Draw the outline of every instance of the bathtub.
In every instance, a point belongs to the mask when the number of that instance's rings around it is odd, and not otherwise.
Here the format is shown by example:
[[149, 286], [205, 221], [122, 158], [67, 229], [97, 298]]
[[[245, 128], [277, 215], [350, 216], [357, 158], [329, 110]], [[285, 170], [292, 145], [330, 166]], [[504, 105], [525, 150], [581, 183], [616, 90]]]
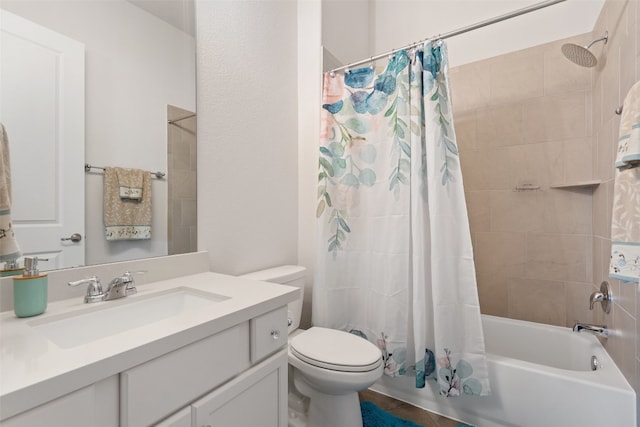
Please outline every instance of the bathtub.
[[[595, 336], [583, 332], [579, 334], [566, 328], [483, 315], [483, 324], [492, 395], [484, 397], [469, 396], [446, 398], [439, 396], [434, 381], [429, 381], [424, 389], [413, 389], [414, 380], [408, 377], [390, 378], [385, 376], [371, 388], [377, 391], [445, 416], [481, 427], [636, 427], [636, 396], [633, 390]], [[591, 368], [591, 356], [597, 357], [599, 367], [594, 372]]]

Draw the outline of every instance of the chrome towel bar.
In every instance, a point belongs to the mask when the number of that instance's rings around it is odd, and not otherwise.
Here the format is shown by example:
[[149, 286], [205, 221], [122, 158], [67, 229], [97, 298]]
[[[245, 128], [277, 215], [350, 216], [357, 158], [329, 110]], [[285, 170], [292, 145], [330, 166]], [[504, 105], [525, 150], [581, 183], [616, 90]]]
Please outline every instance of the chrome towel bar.
[[[103, 171], [106, 169], [104, 167], [96, 166], [92, 165], [86, 162], [84, 166], [85, 172], [89, 172], [93, 169], [99, 169]], [[156, 172], [150, 172], [150, 174], [155, 176], [158, 179], [163, 179], [166, 177], [166, 173], [158, 171]]]

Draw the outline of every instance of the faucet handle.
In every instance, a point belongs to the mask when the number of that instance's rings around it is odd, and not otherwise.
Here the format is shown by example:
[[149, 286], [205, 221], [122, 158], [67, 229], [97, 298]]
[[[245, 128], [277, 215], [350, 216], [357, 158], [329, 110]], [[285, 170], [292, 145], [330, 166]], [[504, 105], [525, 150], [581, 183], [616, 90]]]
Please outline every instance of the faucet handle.
[[102, 301], [105, 295], [102, 288], [100, 281], [97, 276], [91, 276], [91, 277], [74, 281], [68, 282], [68, 286], [78, 286], [84, 284], [88, 284], [88, 285], [84, 301], [87, 303]]
[[147, 270], [138, 270], [133, 272], [127, 271], [122, 275], [121, 279], [126, 285], [126, 295], [131, 295], [137, 293], [137, 290], [135, 286], [134, 277], [132, 276], [136, 275], [143, 274], [147, 272]]
[[609, 283], [607, 281], [603, 281], [600, 287], [600, 291], [594, 291], [590, 296], [589, 303], [590, 310], [593, 310], [596, 302], [600, 302], [602, 308], [605, 313], [609, 314], [611, 309], [611, 303], [613, 296], [611, 292]]

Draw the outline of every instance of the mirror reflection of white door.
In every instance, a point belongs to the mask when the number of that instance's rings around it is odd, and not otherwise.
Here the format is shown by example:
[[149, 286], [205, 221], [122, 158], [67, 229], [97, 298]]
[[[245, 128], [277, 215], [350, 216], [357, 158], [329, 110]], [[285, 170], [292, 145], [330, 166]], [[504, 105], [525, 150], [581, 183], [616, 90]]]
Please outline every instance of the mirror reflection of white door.
[[[0, 120], [5, 126], [9, 139], [12, 170], [12, 187], [13, 197], [12, 216], [16, 237], [24, 256], [36, 256], [50, 260], [39, 264], [42, 270], [84, 265], [84, 54], [84, 45], [74, 40], [13, 14], [0, 10]], [[76, 233], [83, 237], [80, 241], [64, 240]]]

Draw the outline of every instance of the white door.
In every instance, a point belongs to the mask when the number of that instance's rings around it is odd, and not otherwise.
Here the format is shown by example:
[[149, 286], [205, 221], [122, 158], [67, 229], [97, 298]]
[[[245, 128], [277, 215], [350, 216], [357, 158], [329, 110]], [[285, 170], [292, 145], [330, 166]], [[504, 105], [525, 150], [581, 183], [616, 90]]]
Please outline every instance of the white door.
[[[12, 172], [13, 201], [12, 216], [17, 241], [25, 256], [37, 256], [50, 259], [39, 264], [42, 270], [84, 265], [84, 45], [76, 41], [4, 10], [0, 10], [0, 120], [5, 126], [9, 138]], [[81, 241], [62, 240], [76, 233], [82, 237]]]

